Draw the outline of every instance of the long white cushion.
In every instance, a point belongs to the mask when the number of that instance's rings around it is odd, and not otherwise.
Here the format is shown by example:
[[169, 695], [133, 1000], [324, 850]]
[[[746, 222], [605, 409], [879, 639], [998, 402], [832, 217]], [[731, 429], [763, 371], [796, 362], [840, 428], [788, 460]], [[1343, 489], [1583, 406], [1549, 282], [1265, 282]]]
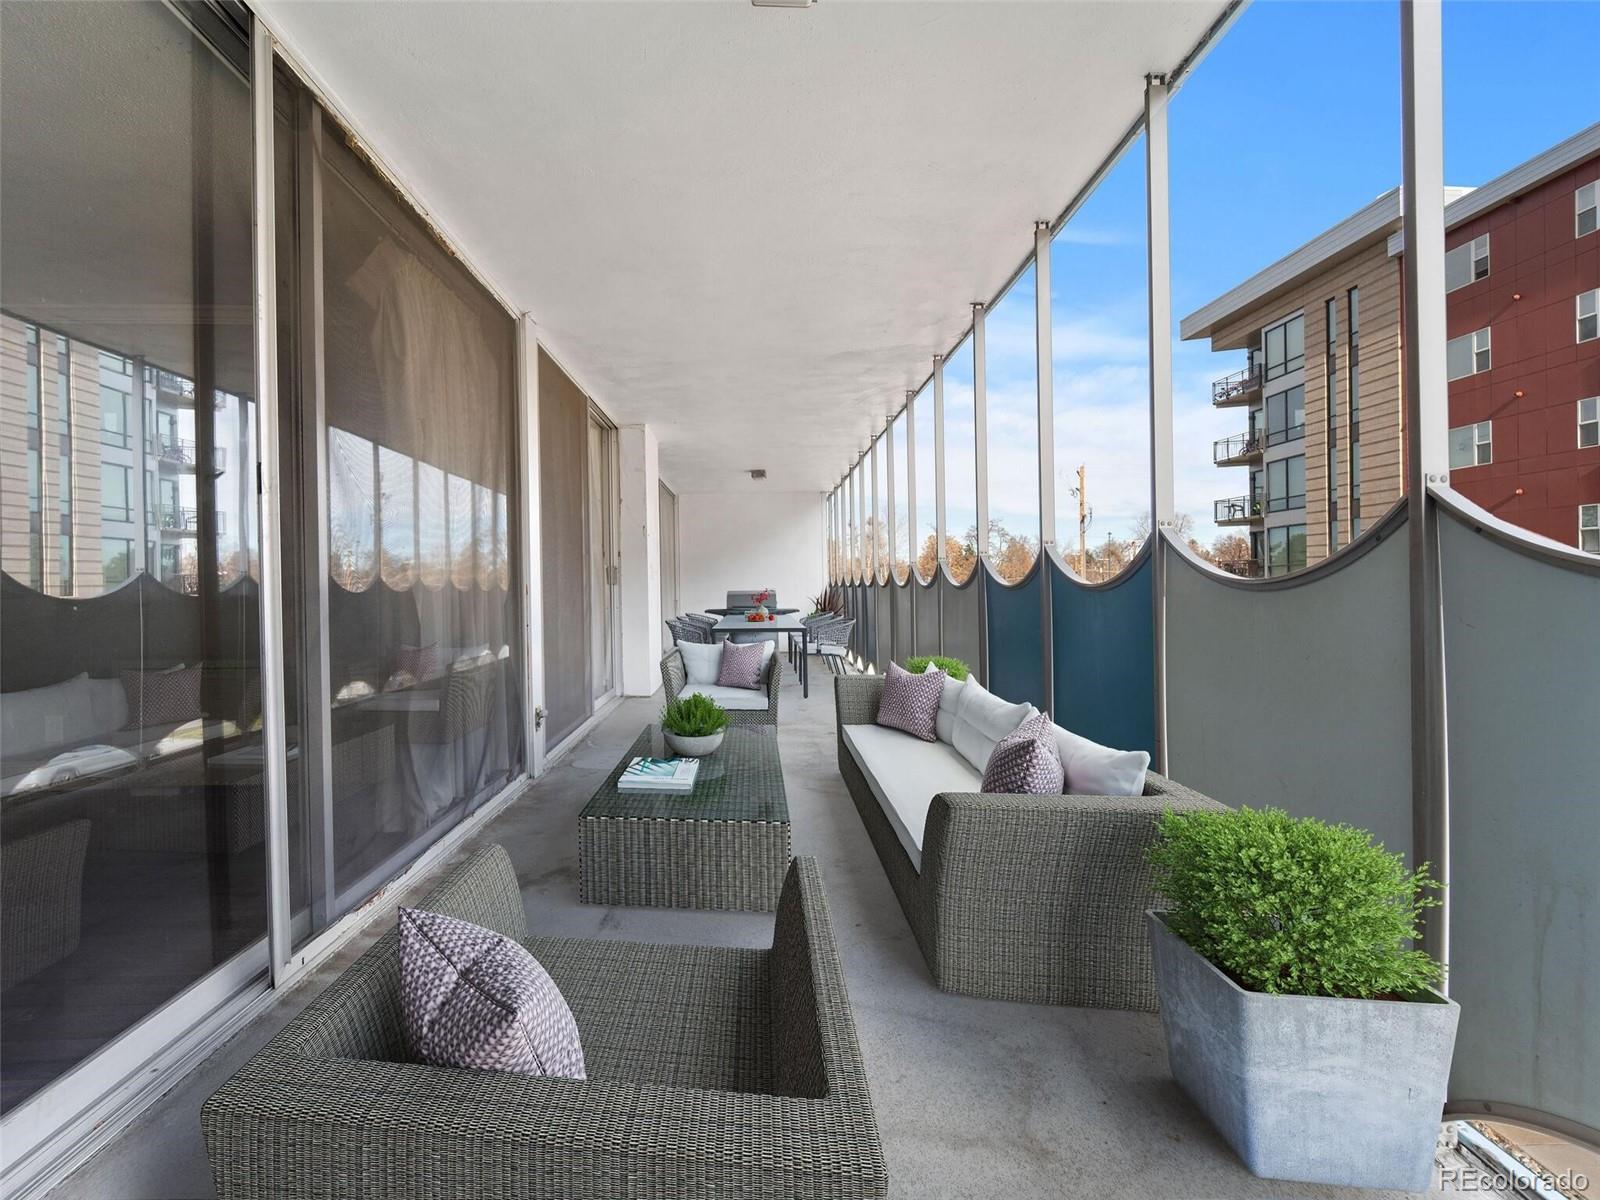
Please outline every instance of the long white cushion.
[[[938, 740], [948, 745], [952, 744], [958, 708], [964, 682], [945, 674], [938, 712], [936, 716], [936, 736]], [[940, 668], [930, 662], [923, 673], [939, 672]]]
[[696, 694], [705, 696], [728, 710], [765, 710], [768, 706], [768, 697], [765, 690], [748, 689], [728, 687], [715, 684], [694, 684], [690, 683], [679, 694], [680, 698]]
[[[0, 699], [0, 748], [8, 759], [34, 755], [42, 751], [68, 747], [109, 732], [119, 726], [100, 724], [114, 716], [113, 704], [97, 703], [103, 690], [83, 672], [76, 676], [58, 683], [37, 688], [7, 693]], [[126, 702], [124, 698], [120, 713], [126, 722]], [[104, 681], [120, 691], [120, 681]]]
[[1064, 729], [1058, 725], [1052, 725], [1065, 776], [1064, 791], [1068, 794], [1127, 797], [1143, 795], [1150, 755], [1143, 751], [1121, 751], [1104, 746]]
[[914, 867], [920, 872], [924, 829], [933, 798], [942, 792], [973, 793], [980, 791], [981, 775], [952, 747], [940, 742], [925, 742], [900, 731], [873, 724], [843, 726], [844, 739]]
[[989, 692], [975, 679], [969, 678], [960, 689], [958, 706], [952, 732], [951, 744], [981, 776], [998, 741], [1016, 730], [1023, 722], [1036, 714], [1037, 710], [1027, 702], [1014, 704], [1005, 701]]

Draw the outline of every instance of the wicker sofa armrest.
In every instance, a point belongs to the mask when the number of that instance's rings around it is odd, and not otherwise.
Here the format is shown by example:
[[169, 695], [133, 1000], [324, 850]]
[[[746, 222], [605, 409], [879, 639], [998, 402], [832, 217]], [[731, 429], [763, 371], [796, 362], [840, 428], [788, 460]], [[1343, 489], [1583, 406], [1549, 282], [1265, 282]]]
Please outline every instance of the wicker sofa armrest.
[[663, 654], [660, 667], [665, 695], [665, 699], [669, 701], [676, 698], [683, 689], [687, 681], [686, 669], [681, 652], [675, 647]]
[[835, 676], [836, 725], [842, 738], [842, 727], [846, 725], [875, 723], [884, 684], [884, 677], [879, 675]]
[[1157, 819], [1165, 809], [1224, 808], [1217, 802], [1152, 774], [1141, 797], [991, 795], [978, 793], [944, 793], [933, 798], [924, 834], [921, 871], [943, 987], [992, 995], [994, 977], [1014, 979], [1017, 998], [1051, 997], [1051, 1002], [1123, 1008], [1154, 1008], [1155, 1001], [1142, 913], [1158, 901], [1146, 855], [1156, 835]]
[[770, 660], [767, 673], [766, 686], [768, 703], [767, 707], [773, 724], [777, 722], [784, 668], [783, 661], [775, 651]]

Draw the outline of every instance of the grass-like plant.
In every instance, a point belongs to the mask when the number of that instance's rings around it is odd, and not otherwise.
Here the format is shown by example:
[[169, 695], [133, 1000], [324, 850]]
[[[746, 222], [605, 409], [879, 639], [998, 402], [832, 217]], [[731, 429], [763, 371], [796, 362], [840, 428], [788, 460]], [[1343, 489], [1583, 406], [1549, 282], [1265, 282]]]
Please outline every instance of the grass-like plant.
[[1161, 817], [1158, 840], [1148, 852], [1157, 887], [1170, 906], [1164, 917], [1171, 931], [1247, 989], [1268, 993], [1361, 998], [1413, 996], [1442, 977], [1438, 962], [1409, 944], [1418, 936], [1421, 911], [1440, 902], [1427, 893], [1439, 887], [1423, 866], [1408, 873], [1402, 855], [1388, 853], [1368, 833], [1348, 825], [1294, 817], [1281, 810], [1241, 808], [1233, 811], [1170, 812]]
[[906, 659], [904, 664], [907, 671], [916, 674], [924, 672], [930, 662], [953, 679], [965, 681], [969, 676], [969, 667], [965, 662], [956, 658], [944, 656], [911, 656]]
[[663, 728], [682, 737], [701, 737], [710, 736], [724, 730], [729, 724], [728, 713], [723, 707], [704, 695], [691, 694], [668, 701], [663, 710], [661, 721]]

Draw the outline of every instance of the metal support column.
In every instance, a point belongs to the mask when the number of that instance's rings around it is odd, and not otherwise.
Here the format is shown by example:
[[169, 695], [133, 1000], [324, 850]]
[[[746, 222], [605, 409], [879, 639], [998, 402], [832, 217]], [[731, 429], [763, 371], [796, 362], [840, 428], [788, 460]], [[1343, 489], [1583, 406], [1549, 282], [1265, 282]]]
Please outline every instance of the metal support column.
[[1050, 253], [1051, 238], [1049, 221], [1038, 221], [1034, 226], [1036, 382], [1037, 472], [1039, 506], [1040, 657], [1043, 710], [1048, 714], [1054, 713], [1053, 578], [1049, 557], [1057, 543], [1055, 481], [1055, 455]]
[[[1436, 509], [1427, 488], [1448, 483], [1448, 389], [1445, 357], [1446, 313], [1444, 286], [1442, 20], [1440, 0], [1404, 0], [1400, 6], [1403, 116], [1404, 346], [1407, 487], [1410, 590], [1413, 823], [1413, 861], [1431, 863], [1434, 877], [1449, 884], [1448, 757], [1440, 572]], [[1423, 946], [1449, 967], [1449, 887], [1441, 893], [1442, 906], [1425, 914]]]
[[891, 583], [895, 582], [898, 523], [896, 507], [895, 437], [892, 417], [886, 425], [883, 437], [886, 457], [886, 518], [888, 574]]
[[907, 391], [906, 416], [905, 430], [907, 466], [906, 479], [909, 566], [914, 574], [919, 555], [917, 540], [917, 477], [915, 408], [917, 394]]
[[936, 355], [933, 360], [933, 405], [935, 516], [936, 563], [948, 568], [948, 544], [946, 474], [945, 403], [944, 398], [944, 356]]
[[1169, 772], [1166, 670], [1166, 556], [1162, 542], [1163, 532], [1175, 526], [1172, 382], [1172, 343], [1167, 105], [1171, 91], [1164, 75], [1146, 76], [1145, 101], [1149, 330], [1150, 430], [1153, 607], [1155, 769], [1164, 774]]
[[986, 353], [984, 327], [986, 312], [984, 304], [974, 303], [973, 309], [972, 345], [975, 459], [977, 543], [976, 550], [979, 558], [986, 558], [988, 553], [989, 501], [988, 496], [988, 460], [986, 382]]
[[882, 438], [881, 434], [871, 442], [869, 467], [871, 514], [869, 523], [870, 529], [870, 577], [875, 585], [879, 578], [879, 536], [881, 531], [880, 502], [878, 463], [879, 448]]

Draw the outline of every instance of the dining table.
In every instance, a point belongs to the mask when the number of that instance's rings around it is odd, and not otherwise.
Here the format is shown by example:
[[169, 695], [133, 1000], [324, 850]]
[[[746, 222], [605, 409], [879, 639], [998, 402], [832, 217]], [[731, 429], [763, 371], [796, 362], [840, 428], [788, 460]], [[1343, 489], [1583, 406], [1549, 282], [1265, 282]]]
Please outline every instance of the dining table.
[[799, 672], [803, 698], [809, 698], [809, 626], [799, 617], [797, 609], [782, 613], [771, 613], [762, 621], [750, 621], [748, 613], [736, 613], [722, 616], [711, 629], [713, 640], [737, 633], [774, 634], [787, 634], [792, 638], [798, 635], [801, 641], [801, 650]]

